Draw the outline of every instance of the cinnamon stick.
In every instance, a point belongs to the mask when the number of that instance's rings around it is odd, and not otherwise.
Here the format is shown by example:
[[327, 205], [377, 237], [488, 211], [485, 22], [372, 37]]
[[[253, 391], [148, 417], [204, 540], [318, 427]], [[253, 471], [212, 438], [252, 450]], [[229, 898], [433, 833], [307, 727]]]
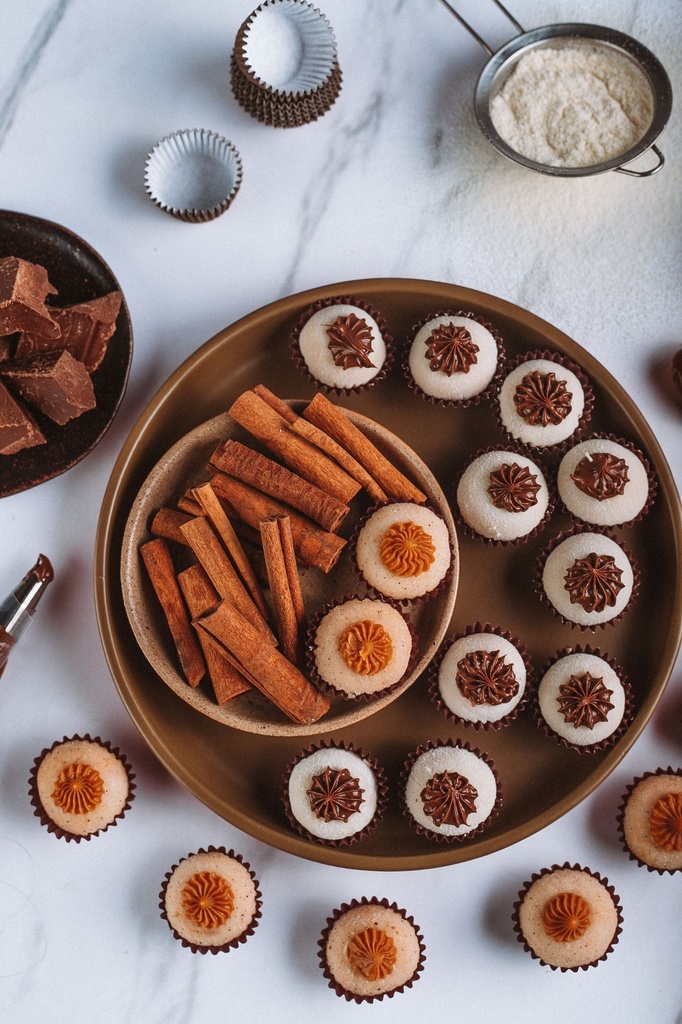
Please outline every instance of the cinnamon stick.
[[193, 493], [221, 540], [252, 598], [264, 619], [268, 619], [269, 611], [253, 568], [234, 529], [210, 483], [206, 483], [194, 489]]
[[150, 531], [154, 536], [163, 538], [187, 546], [187, 541], [180, 529], [181, 525], [187, 522], [191, 518], [189, 514], [171, 508], [163, 507], [157, 511], [152, 520], [150, 527]]
[[372, 499], [377, 502], [385, 502], [388, 497], [386, 493], [358, 461], [327, 433], [302, 417], [297, 417], [295, 421], [290, 424], [290, 429], [308, 440], [338, 462], [361, 486]]
[[178, 509], [192, 517], [203, 515], [203, 510], [192, 494], [191, 490], [180, 496], [177, 503]]
[[294, 664], [301, 665], [303, 649], [303, 632], [305, 624], [305, 611], [294, 551], [289, 516], [276, 516], [261, 521], [260, 529], [277, 634], [283, 654]]
[[141, 545], [140, 553], [153, 587], [164, 613], [178, 656], [183, 673], [190, 686], [197, 686], [206, 673], [206, 666], [194, 631], [191, 624], [175, 574], [173, 563], [166, 542], [163, 538], [156, 538]]
[[378, 483], [392, 501], [414, 501], [423, 505], [428, 497], [400, 472], [348, 418], [342, 410], [318, 393], [303, 411], [303, 417], [330, 435], [353, 455]]
[[[197, 629], [197, 638], [202, 650], [217, 703], [221, 705], [238, 695], [251, 689], [251, 685], [232, 663], [209, 638], [205, 630]], [[178, 574], [177, 579], [190, 615], [193, 620], [216, 609], [221, 599], [201, 565], [194, 564]]]
[[216, 493], [221, 499], [225, 498], [230, 505], [247, 524], [257, 529], [261, 521], [274, 515], [289, 515], [296, 557], [305, 564], [317, 567], [326, 573], [335, 565], [347, 542], [337, 535], [325, 531], [308, 519], [293, 512], [281, 503], [244, 483], [217, 471], [212, 478], [212, 485]]
[[246, 391], [234, 402], [229, 411], [233, 419], [264, 444], [288, 467], [310, 482], [331, 494], [346, 505], [360, 489], [357, 482], [339, 466], [314, 446], [288, 429], [288, 421], [252, 391]]
[[298, 417], [288, 404], [277, 396], [262, 384], [258, 384], [251, 390], [261, 398], [284, 419], [292, 425]]
[[181, 530], [218, 593], [237, 608], [255, 628], [263, 641], [274, 643], [274, 638], [263, 617], [245, 587], [206, 517], [195, 517], [182, 526]]
[[224, 601], [216, 611], [197, 620], [197, 625], [210, 633], [236, 658], [259, 689], [291, 719], [300, 724], [310, 724], [319, 720], [329, 709], [330, 703], [290, 661], [274, 646], [262, 643], [259, 635], [252, 625], [228, 602]]
[[329, 532], [337, 532], [349, 510], [349, 506], [339, 501], [334, 497], [283, 466], [237, 441], [227, 440], [218, 447], [211, 458], [211, 464], [221, 471], [250, 485], [299, 511]]

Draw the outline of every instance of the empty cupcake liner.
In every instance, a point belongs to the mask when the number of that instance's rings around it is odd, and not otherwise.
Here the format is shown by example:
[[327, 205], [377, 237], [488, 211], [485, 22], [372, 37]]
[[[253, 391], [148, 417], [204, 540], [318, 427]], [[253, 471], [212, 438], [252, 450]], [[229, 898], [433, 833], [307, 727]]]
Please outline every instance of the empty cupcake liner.
[[213, 220], [227, 210], [238, 192], [242, 177], [242, 166], [239, 154], [231, 142], [215, 132], [201, 129], [190, 129], [176, 132], [161, 139], [149, 153], [145, 166], [145, 189], [150, 199], [162, 210], [182, 220], [195, 223]]
[[249, 114], [263, 123], [277, 127], [295, 127], [315, 120], [324, 114], [336, 100], [342, 84], [333, 29], [327, 19], [319, 10], [303, 0], [266, 0], [242, 24], [237, 34], [231, 60], [231, 85], [236, 99]]

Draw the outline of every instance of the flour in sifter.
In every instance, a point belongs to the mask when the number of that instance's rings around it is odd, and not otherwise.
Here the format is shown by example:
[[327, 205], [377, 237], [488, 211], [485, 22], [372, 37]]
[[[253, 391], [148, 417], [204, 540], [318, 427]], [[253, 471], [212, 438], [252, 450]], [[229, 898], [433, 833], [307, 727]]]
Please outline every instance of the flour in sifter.
[[567, 46], [563, 48], [544, 48], [531, 51], [520, 58], [514, 70], [490, 105], [490, 114], [494, 125], [501, 138], [520, 155], [545, 165], [559, 167], [583, 167], [594, 166], [622, 155], [640, 139], [651, 122], [653, 111], [652, 95], [646, 78], [627, 61], [605, 49], [588, 49], [582, 46]]

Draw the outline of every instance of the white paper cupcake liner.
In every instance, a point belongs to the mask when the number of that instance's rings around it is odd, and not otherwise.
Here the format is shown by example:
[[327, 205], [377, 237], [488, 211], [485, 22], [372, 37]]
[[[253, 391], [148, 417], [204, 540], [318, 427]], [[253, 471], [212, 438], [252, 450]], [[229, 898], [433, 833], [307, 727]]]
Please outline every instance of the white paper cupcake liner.
[[327, 19], [319, 10], [303, 0], [266, 0], [242, 24], [237, 34], [231, 61], [231, 84], [236, 99], [246, 111], [261, 122], [278, 127], [293, 127], [315, 120], [329, 109], [336, 99], [342, 83], [333, 30]]
[[203, 222], [211, 220], [225, 212], [238, 192], [242, 177], [242, 166], [238, 151], [227, 139], [212, 131], [200, 129], [191, 129], [176, 132], [161, 139], [148, 155], [145, 167], [145, 189], [151, 200], [163, 211], [188, 222]]

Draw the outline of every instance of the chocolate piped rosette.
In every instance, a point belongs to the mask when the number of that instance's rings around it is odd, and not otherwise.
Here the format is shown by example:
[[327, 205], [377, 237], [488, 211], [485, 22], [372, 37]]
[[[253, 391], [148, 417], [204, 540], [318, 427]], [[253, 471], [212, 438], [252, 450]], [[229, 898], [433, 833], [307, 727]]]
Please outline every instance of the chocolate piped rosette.
[[405, 349], [404, 372], [411, 390], [433, 404], [467, 406], [476, 404], [494, 388], [505, 357], [504, 343], [498, 331], [490, 324], [473, 313], [460, 310], [456, 312], [439, 312], [428, 316], [413, 327], [412, 334]]
[[546, 472], [536, 461], [514, 448], [492, 446], [471, 456], [459, 478], [456, 490], [456, 501], [461, 524], [467, 532], [489, 543], [498, 544], [516, 544], [535, 536], [544, 526], [553, 513], [553, 501]]
[[160, 893], [161, 917], [166, 920], [175, 938], [194, 953], [213, 953], [226, 952], [247, 941], [261, 918], [262, 895], [255, 874], [239, 854], [221, 847], [209, 846], [185, 857], [166, 874]]
[[639, 589], [639, 570], [632, 555], [607, 532], [588, 528], [577, 528], [569, 532], [560, 534], [539, 557], [537, 585], [539, 592], [555, 613], [565, 622], [582, 630], [601, 628], [618, 621], [626, 611]]
[[393, 359], [393, 342], [383, 316], [366, 301], [352, 296], [342, 296], [319, 301], [302, 313], [292, 333], [292, 351], [296, 364], [309, 380], [324, 391], [339, 394], [349, 394], [375, 386], [386, 376]]
[[622, 908], [613, 887], [597, 873], [579, 865], [571, 865], [567, 862], [561, 866], [554, 865], [535, 874], [525, 884], [514, 906], [512, 918], [517, 937], [528, 953], [542, 964], [561, 971], [576, 971], [597, 965], [613, 950], [622, 929]]
[[449, 739], [429, 741], [407, 756], [402, 775], [404, 783], [403, 799], [405, 815], [419, 834], [436, 842], [453, 842], [469, 839], [487, 828], [498, 814], [503, 798], [498, 776], [491, 758], [484, 752], [464, 742]]
[[593, 388], [578, 364], [557, 353], [543, 350], [523, 354], [509, 364], [497, 394], [497, 411], [500, 424], [505, 433], [516, 442], [532, 449], [555, 450], [572, 438], [580, 436], [590, 418], [594, 402]]
[[618, 828], [623, 848], [633, 860], [650, 871], [662, 874], [682, 871], [682, 768], [675, 769], [669, 766], [645, 773], [634, 779], [625, 792], [617, 816]]
[[134, 796], [134, 774], [125, 756], [108, 741], [86, 734], [56, 741], [35, 759], [29, 782], [29, 793], [35, 814], [49, 831], [58, 837], [78, 843], [83, 839], [88, 840], [118, 823], [129, 809]]
[[541, 671], [537, 694], [536, 721], [546, 732], [565, 746], [582, 753], [593, 753], [610, 748], [623, 733], [632, 721], [634, 707], [632, 691], [621, 666], [607, 654], [588, 645], [584, 647], [578, 645], [558, 652]]
[[446, 718], [458, 724], [471, 726], [476, 730], [498, 729], [511, 723], [528, 700], [530, 688], [534, 678], [534, 671], [527, 647], [515, 635], [489, 624], [474, 623], [445, 643], [430, 667], [429, 691], [431, 698]]
[[423, 968], [425, 948], [422, 936], [412, 917], [404, 910], [385, 899], [371, 897], [344, 903], [328, 918], [318, 944], [320, 965], [329, 984], [339, 997], [358, 1003], [380, 1000], [387, 996], [391, 997], [409, 987], [418, 979]]
[[646, 456], [629, 442], [611, 435], [594, 435], [571, 447], [563, 456], [558, 468], [557, 485], [560, 499], [569, 514], [579, 522], [603, 527], [630, 526], [648, 511], [655, 497], [657, 484]]
[[357, 570], [366, 585], [376, 594], [398, 602], [429, 600], [445, 586], [453, 570], [453, 553], [448, 526], [442, 517], [429, 506], [412, 501], [390, 502], [376, 504], [361, 520], [351, 541], [351, 555]]
[[388, 789], [385, 774], [376, 759], [351, 743], [329, 741], [313, 745], [298, 755], [285, 772], [282, 795], [287, 818], [294, 829], [310, 841], [335, 846], [347, 845], [356, 842], [373, 832], [386, 810]]

